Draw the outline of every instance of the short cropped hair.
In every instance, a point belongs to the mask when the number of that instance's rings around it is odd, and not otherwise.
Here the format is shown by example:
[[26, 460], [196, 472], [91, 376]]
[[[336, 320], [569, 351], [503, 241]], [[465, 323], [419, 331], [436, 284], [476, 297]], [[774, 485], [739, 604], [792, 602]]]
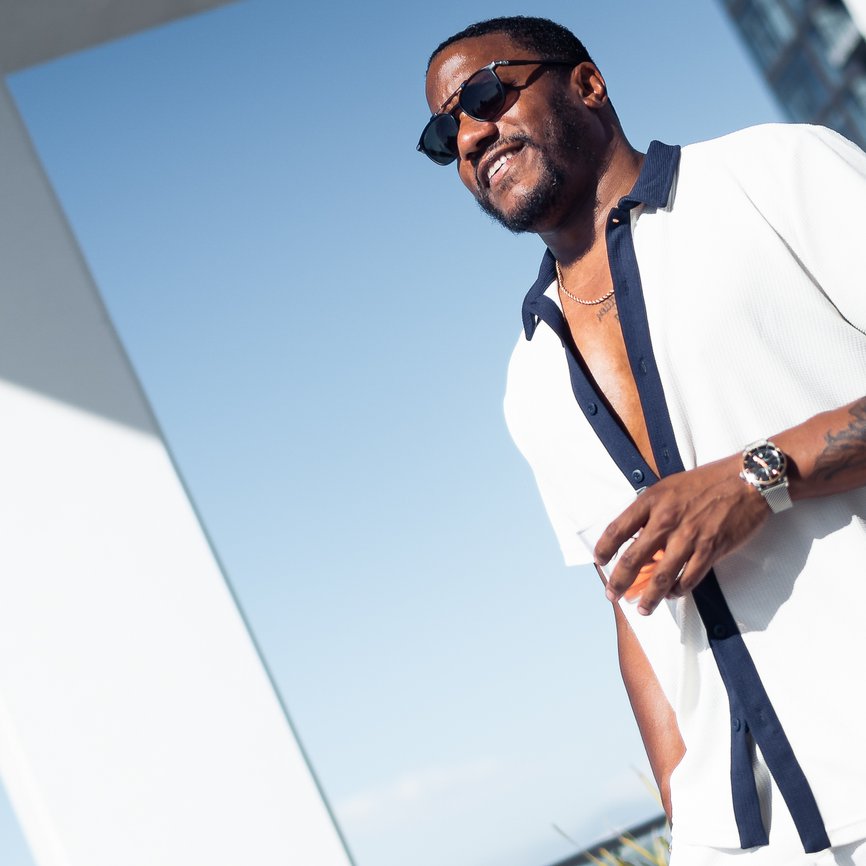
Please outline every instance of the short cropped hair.
[[428, 62], [428, 70], [434, 58], [447, 47], [461, 40], [497, 33], [505, 34], [517, 45], [526, 50], [539, 59], [572, 61], [575, 65], [592, 59], [581, 41], [568, 29], [548, 19], [528, 16], [509, 16], [493, 18], [473, 24], [442, 42], [432, 53]]

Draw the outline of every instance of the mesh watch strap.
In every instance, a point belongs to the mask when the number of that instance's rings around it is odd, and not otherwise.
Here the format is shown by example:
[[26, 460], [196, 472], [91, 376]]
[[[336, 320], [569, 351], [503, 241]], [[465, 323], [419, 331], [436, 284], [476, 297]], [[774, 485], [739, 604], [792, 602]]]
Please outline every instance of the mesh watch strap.
[[770, 506], [772, 512], [777, 513], [791, 508], [793, 504], [789, 492], [787, 479], [782, 483], [771, 487], [767, 489], [760, 490], [762, 495]]

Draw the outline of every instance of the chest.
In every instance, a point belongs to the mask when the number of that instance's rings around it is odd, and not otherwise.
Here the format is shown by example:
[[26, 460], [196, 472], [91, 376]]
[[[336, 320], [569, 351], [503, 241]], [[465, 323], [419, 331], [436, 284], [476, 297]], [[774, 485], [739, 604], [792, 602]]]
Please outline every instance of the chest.
[[598, 305], [581, 305], [564, 299], [563, 311], [579, 360], [603, 401], [649, 465], [656, 471], [647, 426], [645, 421], [638, 388], [623, 336], [616, 299], [613, 295]]

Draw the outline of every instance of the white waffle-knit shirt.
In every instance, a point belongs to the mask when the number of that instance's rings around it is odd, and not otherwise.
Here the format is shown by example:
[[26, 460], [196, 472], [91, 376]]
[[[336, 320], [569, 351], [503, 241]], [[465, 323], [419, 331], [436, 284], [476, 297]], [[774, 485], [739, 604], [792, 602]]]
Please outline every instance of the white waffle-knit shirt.
[[[633, 209], [631, 220], [652, 343], [683, 464], [688, 469], [741, 451], [745, 445], [866, 395], [866, 154], [836, 134], [820, 127], [767, 125], [684, 148], [667, 208]], [[863, 612], [866, 595], [866, 488], [844, 494], [796, 502], [793, 509], [771, 517], [753, 541], [715, 565], [716, 575], [770, 698], [813, 791], [834, 847], [866, 837], [866, 629]], [[510, 361], [505, 402], [506, 419], [514, 440], [530, 464], [567, 564], [591, 563], [591, 548], [578, 535], [589, 526], [601, 528], [633, 500], [634, 493], [575, 403], [562, 343], [543, 322], [529, 342], [521, 336]], [[622, 606], [674, 710], [688, 751], [672, 777], [675, 846], [740, 847], [731, 798], [729, 703], [692, 598], [664, 602], [651, 617], [640, 617], [632, 605]], [[792, 832], [779, 792], [767, 782], [760, 794], [772, 802], [771, 843]], [[546, 294], [558, 303], [555, 281]]]

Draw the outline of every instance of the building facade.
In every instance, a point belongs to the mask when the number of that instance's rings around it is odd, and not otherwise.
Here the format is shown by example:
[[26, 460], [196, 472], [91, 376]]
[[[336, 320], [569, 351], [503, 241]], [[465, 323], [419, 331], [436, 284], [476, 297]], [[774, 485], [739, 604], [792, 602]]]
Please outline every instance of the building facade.
[[667, 866], [669, 855], [670, 830], [666, 816], [662, 814], [650, 819], [600, 842], [573, 856], [558, 862], [553, 866]]
[[790, 118], [796, 122], [818, 123], [833, 128], [866, 149], [866, 17], [854, 0], [719, 0], [746, 42], [771, 89]]

